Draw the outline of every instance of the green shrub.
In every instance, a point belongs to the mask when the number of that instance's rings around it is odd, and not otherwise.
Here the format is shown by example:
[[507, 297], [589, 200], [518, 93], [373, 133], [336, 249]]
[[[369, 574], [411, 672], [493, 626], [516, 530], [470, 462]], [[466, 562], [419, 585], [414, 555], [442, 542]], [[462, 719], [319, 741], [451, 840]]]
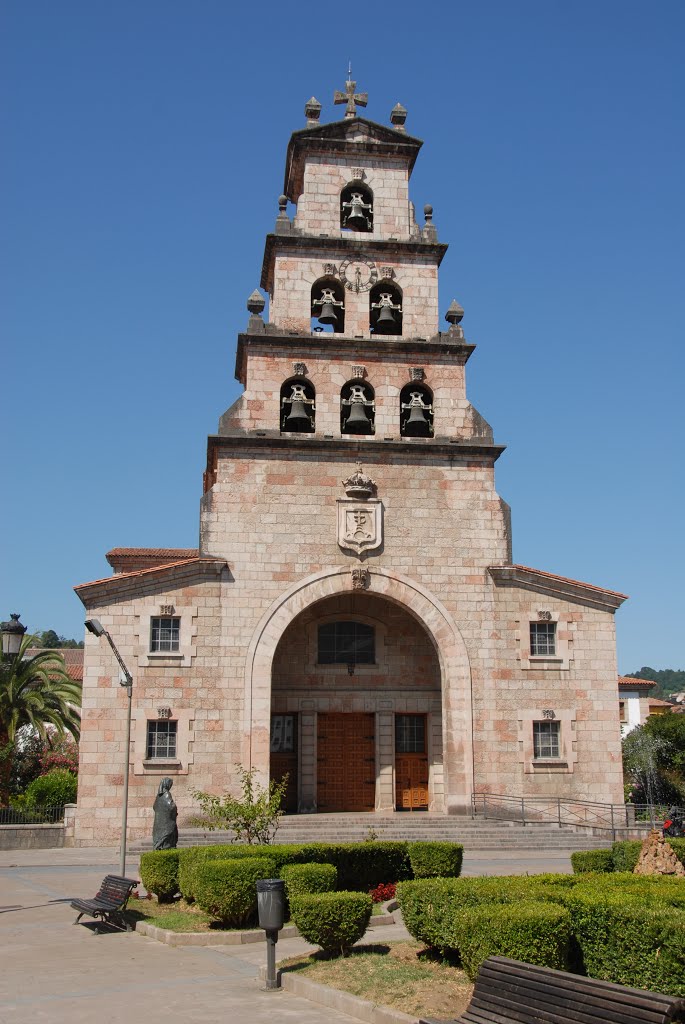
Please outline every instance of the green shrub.
[[339, 887], [344, 890], [368, 892], [382, 882], [397, 881], [411, 877], [407, 842], [373, 841], [365, 842], [335, 844], [331, 843], [315, 843], [307, 844], [302, 847], [302, 861], [330, 863], [336, 867]]
[[174, 849], [143, 853], [140, 858], [140, 877], [147, 891], [155, 894], [160, 902], [170, 901], [179, 890], [179, 851]]
[[667, 841], [674, 851], [680, 862], [685, 866], [685, 838], [667, 838]]
[[291, 864], [283, 866], [278, 875], [284, 880], [286, 896], [288, 903], [298, 896], [332, 891], [336, 890], [337, 873], [334, 865], [317, 863]]
[[250, 925], [256, 920], [257, 906], [256, 880], [274, 877], [275, 866], [273, 861], [262, 857], [235, 857], [224, 860], [207, 859], [196, 866], [194, 874], [194, 888], [195, 900], [200, 908], [225, 927], [240, 927]]
[[645, 902], [643, 892], [637, 886], [630, 892], [609, 886], [579, 886], [568, 897], [568, 907], [571, 914], [573, 933], [582, 955], [584, 971], [590, 976], [633, 987], [644, 988], [685, 997], [685, 910], [673, 908], [655, 900]]
[[452, 920], [449, 947], [458, 949], [463, 967], [470, 979], [474, 980], [483, 961], [493, 955], [505, 956], [528, 963], [562, 970], [567, 969], [571, 931], [571, 915], [567, 909], [547, 903], [526, 902], [508, 905], [487, 904], [456, 912]]
[[626, 840], [613, 843], [612, 848], [614, 871], [619, 872], [632, 872], [637, 864], [641, 848], [641, 841]]
[[612, 849], [597, 849], [599, 850], [577, 851], [571, 854], [571, 863], [575, 874], [593, 872], [612, 872], [614, 868], [613, 852]]
[[292, 917], [302, 937], [308, 941], [321, 947], [326, 953], [346, 955], [355, 942], [364, 935], [371, 916], [373, 904], [371, 897], [365, 893], [345, 891], [296, 896], [291, 905]]
[[417, 879], [434, 877], [453, 878], [459, 877], [463, 859], [463, 845], [451, 842], [438, 842], [421, 841], [408, 843], [408, 850], [413, 877]]
[[275, 866], [275, 876], [279, 875], [281, 865], [302, 862], [302, 844], [272, 844], [259, 846], [238, 844], [215, 844], [206, 846], [197, 846], [179, 850], [179, 889], [185, 899], [190, 902], [194, 901], [195, 873], [197, 866], [213, 860], [243, 859], [266, 856]]
[[75, 803], [77, 795], [77, 778], [70, 770], [63, 768], [57, 768], [33, 780], [28, 786], [24, 794], [26, 807], [43, 806], [51, 806], [60, 807], [68, 803]]

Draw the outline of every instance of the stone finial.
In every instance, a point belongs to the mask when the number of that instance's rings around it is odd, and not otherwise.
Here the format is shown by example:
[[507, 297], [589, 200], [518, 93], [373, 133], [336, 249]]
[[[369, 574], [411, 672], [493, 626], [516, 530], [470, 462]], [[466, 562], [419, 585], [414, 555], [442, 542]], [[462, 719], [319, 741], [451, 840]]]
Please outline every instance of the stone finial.
[[461, 323], [464, 315], [464, 308], [454, 299], [453, 299], [445, 316], [445, 320], [452, 326], [456, 326]]
[[287, 207], [288, 199], [286, 195], [281, 194], [278, 199], [278, 203], [279, 211], [277, 216], [275, 229], [276, 233], [282, 234], [290, 232], [292, 227], [292, 223], [287, 213]]
[[364, 500], [370, 497], [374, 492], [376, 488], [375, 482], [363, 472], [361, 463], [359, 463], [355, 472], [348, 478], [342, 481], [343, 486], [348, 497]]
[[437, 241], [437, 230], [433, 222], [433, 207], [429, 204], [424, 205], [425, 225], [422, 234], [424, 240], [429, 241]]
[[305, 105], [304, 112], [307, 119], [307, 127], [317, 127], [321, 114], [322, 106], [313, 95]]
[[405, 131], [405, 127], [404, 127], [407, 115], [407, 110], [398, 102], [392, 110], [390, 115], [390, 119], [393, 126], [397, 131]]
[[252, 315], [259, 316], [263, 313], [265, 306], [265, 299], [256, 288], [247, 300], [247, 309]]

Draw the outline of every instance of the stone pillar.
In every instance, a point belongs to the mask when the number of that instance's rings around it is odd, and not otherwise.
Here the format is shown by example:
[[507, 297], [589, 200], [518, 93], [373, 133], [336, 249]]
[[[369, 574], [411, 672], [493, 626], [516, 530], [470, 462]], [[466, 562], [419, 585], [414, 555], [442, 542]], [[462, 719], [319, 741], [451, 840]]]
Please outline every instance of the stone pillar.
[[300, 787], [298, 806], [298, 813], [311, 813], [316, 811], [317, 807], [317, 713], [314, 711], [300, 712], [300, 763], [299, 767]]
[[394, 808], [395, 797], [394, 790], [394, 711], [379, 711], [376, 715], [376, 788], [375, 811], [380, 812], [392, 812]]
[[75, 822], [76, 818], [77, 804], [73, 803], [69, 803], [64, 805], [64, 847], [71, 848], [75, 847]]

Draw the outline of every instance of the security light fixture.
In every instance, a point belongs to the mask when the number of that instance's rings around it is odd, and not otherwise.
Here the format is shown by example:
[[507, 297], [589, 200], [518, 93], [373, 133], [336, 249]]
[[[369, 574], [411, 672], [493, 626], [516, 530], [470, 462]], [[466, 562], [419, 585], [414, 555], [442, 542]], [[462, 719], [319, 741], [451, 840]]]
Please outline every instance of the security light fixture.
[[102, 636], [105, 632], [104, 628], [101, 624], [99, 620], [95, 619], [89, 619], [84, 622], [86, 627], [89, 632], [98, 637]]

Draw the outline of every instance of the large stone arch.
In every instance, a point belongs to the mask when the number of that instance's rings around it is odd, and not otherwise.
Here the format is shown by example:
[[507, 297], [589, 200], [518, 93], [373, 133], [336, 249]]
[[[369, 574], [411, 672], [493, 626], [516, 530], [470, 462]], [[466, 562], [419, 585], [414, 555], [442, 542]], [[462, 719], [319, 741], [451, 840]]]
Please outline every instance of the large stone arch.
[[[434, 644], [440, 662], [445, 790], [445, 808], [448, 813], [469, 813], [473, 786], [473, 720], [470, 664], [466, 647], [458, 627], [445, 607], [423, 586], [410, 578], [380, 567], [369, 567], [369, 591], [403, 607], [422, 624]], [[293, 584], [276, 599], [263, 615], [252, 636], [246, 660], [242, 761], [255, 769], [264, 782], [268, 778], [272, 664], [277, 646], [286, 629], [303, 610], [326, 598], [350, 591], [351, 581], [349, 567], [340, 567], [321, 571]]]

